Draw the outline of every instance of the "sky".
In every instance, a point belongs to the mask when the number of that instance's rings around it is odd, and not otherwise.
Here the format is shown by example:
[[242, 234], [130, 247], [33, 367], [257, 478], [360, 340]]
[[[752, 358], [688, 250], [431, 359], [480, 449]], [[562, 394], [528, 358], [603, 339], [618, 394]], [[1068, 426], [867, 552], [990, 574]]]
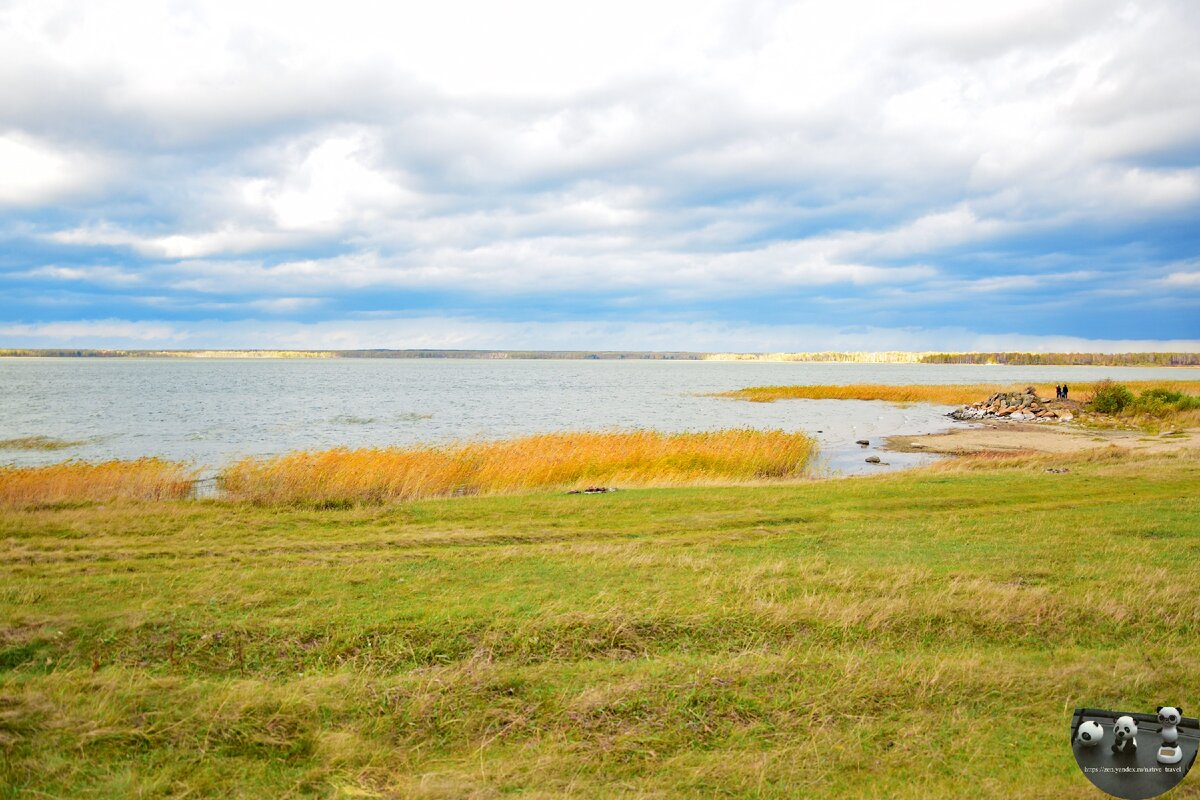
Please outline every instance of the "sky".
[[0, 0], [0, 347], [599, 349], [729, 351], [912, 350], [1200, 350], [1200, 2], [1018, 1], [999, 3], [882, 0], [689, 2], [264, 2]]

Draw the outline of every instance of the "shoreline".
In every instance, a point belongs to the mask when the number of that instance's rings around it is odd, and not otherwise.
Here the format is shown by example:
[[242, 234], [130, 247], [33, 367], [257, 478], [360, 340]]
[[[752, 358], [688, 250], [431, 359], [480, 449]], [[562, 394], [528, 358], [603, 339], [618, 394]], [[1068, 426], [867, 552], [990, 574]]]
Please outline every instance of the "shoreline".
[[[929, 457], [926, 462], [903, 465], [885, 462], [878, 464], [879, 469], [847, 474], [821, 465], [821, 452], [816, 450], [804, 474], [788, 479], [743, 478], [686, 480], [680, 483], [655, 481], [629, 484], [619, 480], [615, 485], [627, 489], [687, 486], [731, 487], [749, 485], [777, 485], [875, 477], [884, 474], [908, 473], [938, 464], [950, 464], [957, 458], [977, 456], [1067, 456], [1118, 449], [1130, 454], [1155, 455], [1200, 448], [1200, 430], [1188, 429], [1155, 434], [1134, 430], [1088, 428], [1067, 423], [1030, 423], [985, 420], [965, 423], [936, 432], [921, 434], [894, 434], [881, 437], [878, 443], [862, 450], [865, 454], [899, 453]], [[215, 486], [216, 481], [236, 464], [221, 467], [189, 465], [193, 475], [185, 481], [193, 487], [183, 499], [237, 499]], [[538, 493], [563, 488], [557, 485], [531, 486], [514, 494]], [[91, 463], [67, 460], [50, 466], [87, 465]], [[42, 468], [9, 466], [4, 469], [35, 471]], [[126, 465], [135, 464], [137, 460], [120, 460], [110, 463]], [[296, 457], [308, 454], [297, 452], [280, 457]], [[264, 464], [278, 459], [261, 459]]]
[[1193, 430], [1172, 431], [1161, 434], [1152, 434], [1136, 430], [1086, 428], [1063, 423], [1023, 423], [989, 420], [969, 423], [970, 427], [949, 429], [945, 432], [912, 436], [898, 435], [886, 437], [880, 450], [889, 452], [920, 453], [949, 457], [988, 454], [1072, 454], [1115, 447], [1133, 452], [1150, 453], [1166, 453], [1200, 446], [1200, 432]]

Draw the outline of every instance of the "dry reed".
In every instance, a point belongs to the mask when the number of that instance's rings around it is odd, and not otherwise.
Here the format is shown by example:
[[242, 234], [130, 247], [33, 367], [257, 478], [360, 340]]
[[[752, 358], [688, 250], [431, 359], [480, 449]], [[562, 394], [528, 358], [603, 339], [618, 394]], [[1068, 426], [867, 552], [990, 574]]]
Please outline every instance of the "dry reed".
[[113, 461], [94, 463], [74, 461], [39, 467], [0, 467], [0, 507], [24, 507], [69, 502], [90, 502], [122, 499], [151, 500], [185, 498], [191, 494], [195, 474], [182, 464], [151, 458], [144, 458], [132, 461]]
[[[773, 402], [778, 400], [793, 399], [879, 400], [900, 403], [922, 402], [949, 405], [961, 405], [982, 400], [995, 393], [1023, 390], [1026, 385], [976, 384], [941, 384], [921, 385], [856, 384], [852, 385], [823, 385], [761, 386], [720, 393], [716, 396], [759, 402]], [[1193, 394], [1200, 394], [1200, 381], [1135, 381], [1124, 383], [1132, 390], [1162, 388]], [[1072, 385], [1072, 399], [1085, 400], [1095, 382], [1082, 382]], [[1054, 397], [1054, 384], [1032, 384], [1041, 397]]]
[[229, 497], [263, 503], [316, 503], [377, 502], [469, 494], [499, 494], [551, 488], [582, 488], [590, 485], [649, 486], [740, 482], [801, 477], [815, 451], [815, 441], [803, 434], [778, 431], [730, 430], [708, 433], [665, 434], [652, 431], [544, 434], [502, 441], [462, 443], [441, 447], [372, 449], [293, 453], [270, 459], [246, 459], [232, 465], [221, 474], [220, 485]]
[[0, 449], [31, 450], [53, 450], [66, 449], [84, 443], [79, 441], [62, 440], [39, 435], [0, 440]]

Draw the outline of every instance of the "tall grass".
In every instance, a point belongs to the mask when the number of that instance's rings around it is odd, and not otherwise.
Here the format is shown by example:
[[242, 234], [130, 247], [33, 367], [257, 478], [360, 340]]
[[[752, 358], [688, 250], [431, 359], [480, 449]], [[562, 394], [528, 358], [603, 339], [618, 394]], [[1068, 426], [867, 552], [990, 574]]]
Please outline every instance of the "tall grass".
[[246, 459], [232, 465], [221, 474], [220, 485], [230, 497], [264, 503], [313, 503], [376, 502], [469, 494], [499, 494], [547, 488], [581, 488], [595, 484], [634, 486], [728, 483], [801, 477], [815, 451], [815, 441], [803, 434], [778, 431], [728, 430], [709, 433], [663, 434], [654, 431], [544, 434], [508, 440], [408, 449], [393, 448], [294, 453], [270, 459]]
[[[923, 402], [950, 405], [960, 405], [983, 400], [994, 393], [1023, 390], [1027, 384], [1015, 385], [989, 384], [943, 384], [921, 385], [855, 384], [851, 385], [821, 385], [761, 386], [720, 393], [716, 396], [759, 402], [771, 402], [787, 399], [879, 400], [900, 403]], [[1200, 394], [1200, 381], [1139, 381], [1124, 384], [1134, 389], [1162, 389], [1170, 391]], [[1041, 397], [1054, 397], [1054, 384], [1032, 384]], [[1072, 389], [1072, 399], [1083, 399], [1084, 384]]]
[[0, 507], [24, 507], [69, 502], [106, 501], [120, 499], [154, 500], [184, 498], [191, 494], [194, 474], [183, 464], [152, 458], [144, 458], [132, 461], [114, 461], [91, 463], [75, 461], [40, 467], [0, 467]]

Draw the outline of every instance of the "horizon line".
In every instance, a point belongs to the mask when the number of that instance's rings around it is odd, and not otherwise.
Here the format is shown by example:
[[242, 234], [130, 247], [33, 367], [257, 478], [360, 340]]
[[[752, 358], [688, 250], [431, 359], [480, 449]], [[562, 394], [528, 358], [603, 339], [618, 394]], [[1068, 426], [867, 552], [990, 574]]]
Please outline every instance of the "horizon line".
[[664, 360], [850, 361], [882, 363], [954, 363], [1003, 364], [1015, 358], [1029, 362], [1075, 360], [1084, 367], [1098, 361], [1136, 360], [1156, 366], [1200, 366], [1200, 352], [1140, 350], [1115, 351], [953, 350], [892, 350], [870, 351], [831, 350], [811, 351], [699, 351], [675, 350], [545, 349], [411, 348], [282, 349], [278, 348], [83, 348], [70, 346], [50, 348], [0, 348], [0, 357], [14, 358], [29, 357], [131, 357], [354, 358], [443, 358], [536, 360], [541, 359], [621, 359]]

